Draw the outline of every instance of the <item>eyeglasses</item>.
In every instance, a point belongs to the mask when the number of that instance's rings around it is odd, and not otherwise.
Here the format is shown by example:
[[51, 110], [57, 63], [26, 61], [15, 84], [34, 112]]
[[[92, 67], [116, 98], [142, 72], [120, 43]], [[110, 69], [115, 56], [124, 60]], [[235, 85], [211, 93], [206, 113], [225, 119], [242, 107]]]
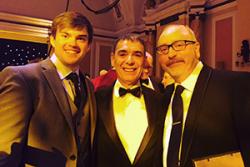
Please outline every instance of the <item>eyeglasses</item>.
[[179, 40], [181, 41], [176, 41], [169, 45], [162, 45], [156, 48], [157, 55], [158, 54], [168, 54], [170, 47], [171, 47], [176, 51], [180, 51], [185, 50], [186, 46], [190, 44], [194, 44], [195, 43], [194, 41], [184, 40]]

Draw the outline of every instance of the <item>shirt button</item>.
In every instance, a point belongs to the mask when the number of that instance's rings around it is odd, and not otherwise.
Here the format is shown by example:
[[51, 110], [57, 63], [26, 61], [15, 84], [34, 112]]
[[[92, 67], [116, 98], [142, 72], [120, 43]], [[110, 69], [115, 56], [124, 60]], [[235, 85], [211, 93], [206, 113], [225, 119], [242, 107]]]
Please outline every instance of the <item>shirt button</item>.
[[76, 160], [76, 156], [74, 154], [70, 156], [70, 160]]

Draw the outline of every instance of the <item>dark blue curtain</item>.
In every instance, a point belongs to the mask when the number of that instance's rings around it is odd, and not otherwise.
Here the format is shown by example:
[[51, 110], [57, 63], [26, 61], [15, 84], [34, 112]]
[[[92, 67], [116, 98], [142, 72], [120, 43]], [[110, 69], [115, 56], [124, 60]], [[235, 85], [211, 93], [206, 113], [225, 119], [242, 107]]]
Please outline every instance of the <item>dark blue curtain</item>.
[[24, 65], [28, 63], [39, 61], [46, 58], [48, 55], [48, 45], [43, 43], [39, 43], [23, 41], [16, 40], [2, 39], [0, 37], [0, 71], [7, 66], [13, 66]]

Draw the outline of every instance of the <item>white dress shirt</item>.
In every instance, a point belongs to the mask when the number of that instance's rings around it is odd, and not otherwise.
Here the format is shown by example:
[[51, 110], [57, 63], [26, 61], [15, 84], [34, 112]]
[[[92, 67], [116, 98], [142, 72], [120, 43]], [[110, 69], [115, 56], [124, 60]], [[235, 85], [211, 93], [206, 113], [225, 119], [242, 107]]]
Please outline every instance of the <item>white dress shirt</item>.
[[[203, 65], [200, 61], [196, 66], [192, 73], [181, 83], [179, 84], [181, 85], [185, 88], [182, 94], [181, 94], [183, 101], [183, 127], [182, 133], [183, 135], [184, 127], [191, 99], [194, 89], [194, 88], [200, 72], [203, 66]], [[172, 103], [174, 92], [173, 93], [171, 99], [171, 101], [168, 108], [164, 126], [163, 145], [163, 167], [167, 167], [167, 157], [168, 149], [170, 138], [172, 126]], [[179, 152], [179, 159], [180, 159], [182, 144], [182, 138], [181, 141]], [[176, 82], [175, 85], [175, 89], [177, 85], [177, 83]]]
[[[122, 87], [124, 88], [118, 80], [117, 80], [114, 86], [113, 99], [113, 107], [115, 123], [118, 134], [121, 141], [125, 149], [131, 163], [132, 164], [139, 148], [145, 133], [148, 126], [148, 122], [146, 109], [143, 95], [140, 96], [140, 98], [136, 97], [129, 93], [121, 97], [119, 95], [119, 88]], [[132, 89], [139, 86], [139, 82], [138, 84], [132, 87], [131, 89]]]
[[[74, 101], [74, 98], [76, 94], [75, 91], [74, 85], [71, 80], [66, 79], [66, 78], [69, 74], [73, 72], [72, 70], [67, 67], [59, 60], [55, 54], [53, 54], [50, 59], [55, 66], [57, 70], [57, 72], [59, 76], [62, 81], [62, 83], [65, 89], [72, 101]], [[78, 68], [76, 71], [74, 71], [79, 77], [79, 70]]]

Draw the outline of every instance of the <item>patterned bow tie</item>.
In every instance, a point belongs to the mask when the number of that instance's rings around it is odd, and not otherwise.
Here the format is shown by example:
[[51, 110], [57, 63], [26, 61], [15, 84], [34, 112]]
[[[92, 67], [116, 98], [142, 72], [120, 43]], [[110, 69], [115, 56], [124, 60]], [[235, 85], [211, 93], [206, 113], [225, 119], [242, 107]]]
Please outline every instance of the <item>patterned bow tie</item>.
[[138, 88], [130, 89], [119, 88], [119, 93], [120, 97], [124, 96], [125, 94], [130, 93], [136, 97], [140, 97], [141, 93], [141, 91], [140, 87], [136, 87]]
[[149, 83], [149, 79], [141, 79], [141, 83], [144, 84], [148, 85]]

